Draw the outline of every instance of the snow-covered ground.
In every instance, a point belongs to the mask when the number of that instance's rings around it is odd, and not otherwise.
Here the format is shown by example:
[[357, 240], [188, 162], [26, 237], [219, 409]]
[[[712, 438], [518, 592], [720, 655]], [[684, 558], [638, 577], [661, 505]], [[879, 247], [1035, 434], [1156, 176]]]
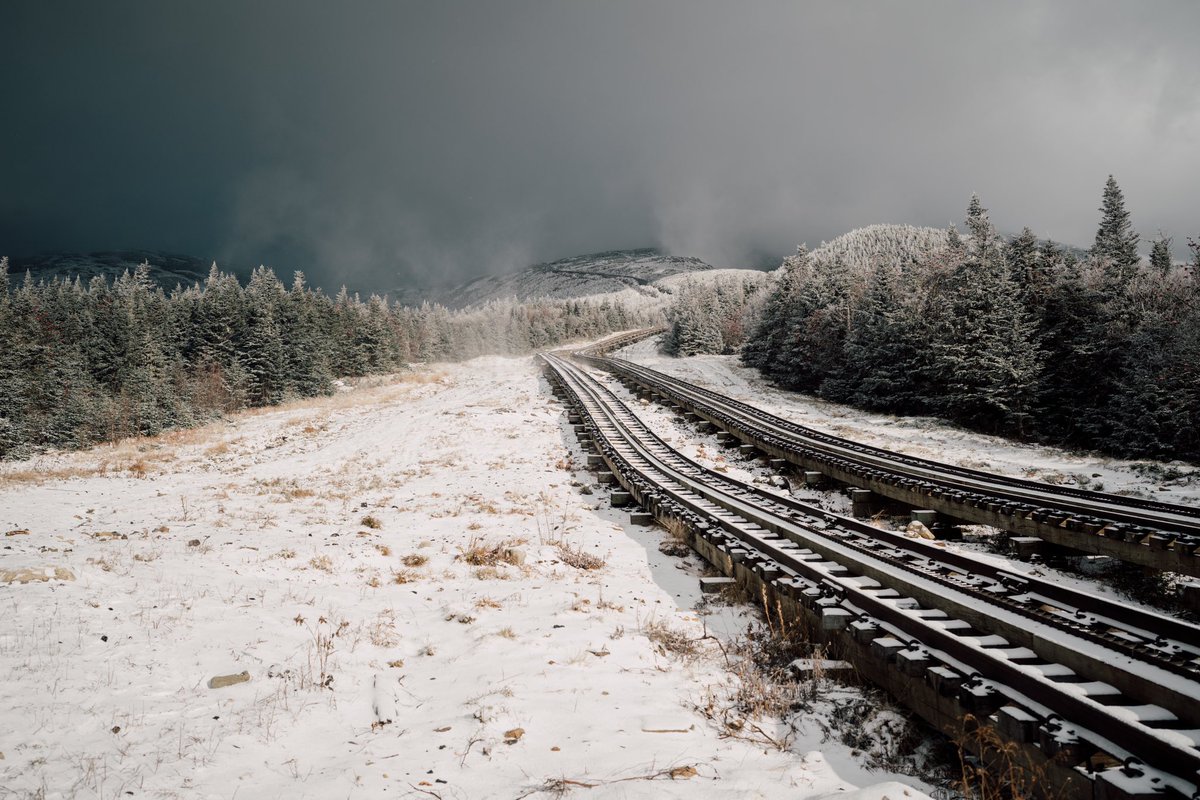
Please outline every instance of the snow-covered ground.
[[743, 725], [716, 724], [712, 710], [740, 688], [709, 632], [728, 640], [748, 622], [735, 608], [699, 613], [698, 561], [661, 555], [662, 530], [631, 527], [578, 465], [582, 458], [531, 359], [486, 358], [459, 365], [438, 365], [290, 407], [243, 414], [225, 423], [148, 440], [0, 465], [0, 797], [324, 798], [329, 797], [609, 797], [919, 798], [918, 782], [865, 770], [844, 745], [824, 740], [820, 718], [798, 719], [781, 751]]
[[852, 440], [929, 459], [1002, 474], [1096, 490], [1152, 498], [1187, 505], [1200, 505], [1200, 469], [1187, 464], [1120, 460], [1093, 454], [1073, 453], [1050, 447], [1017, 443], [1010, 440], [971, 432], [932, 418], [904, 417], [871, 413], [772, 387], [754, 370], [740, 366], [736, 356], [699, 356], [675, 359], [658, 353], [656, 339], [649, 339], [619, 351], [616, 355], [710, 388], [806, 426]]

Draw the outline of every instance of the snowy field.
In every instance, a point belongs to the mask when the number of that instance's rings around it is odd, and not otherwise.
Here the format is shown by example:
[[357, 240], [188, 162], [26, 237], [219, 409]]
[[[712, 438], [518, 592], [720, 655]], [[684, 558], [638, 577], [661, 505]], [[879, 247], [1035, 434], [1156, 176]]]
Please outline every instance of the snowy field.
[[[697, 559], [661, 555], [662, 530], [631, 527], [578, 465], [582, 459], [531, 359], [486, 358], [459, 365], [437, 365], [293, 406], [244, 414], [207, 428], [0, 466], [0, 798], [640, 797], [738, 798], [921, 798], [918, 782], [866, 770], [845, 745], [826, 740], [819, 718], [794, 717], [792, 726], [740, 718], [730, 700], [744, 690], [721, 652], [749, 620], [743, 611], [700, 604]], [[727, 391], [750, 384], [714, 359], [703, 371]]]
[[741, 366], [736, 356], [698, 356], [680, 359], [658, 354], [656, 339], [646, 340], [619, 351], [616, 355], [712, 389], [814, 429], [867, 444], [933, 460], [996, 473], [1094, 490], [1157, 499], [1185, 505], [1200, 505], [1200, 469], [1180, 462], [1123, 461], [1094, 454], [1072, 453], [1053, 448], [1020, 443], [967, 431], [936, 419], [875, 414], [774, 388], [755, 371]]

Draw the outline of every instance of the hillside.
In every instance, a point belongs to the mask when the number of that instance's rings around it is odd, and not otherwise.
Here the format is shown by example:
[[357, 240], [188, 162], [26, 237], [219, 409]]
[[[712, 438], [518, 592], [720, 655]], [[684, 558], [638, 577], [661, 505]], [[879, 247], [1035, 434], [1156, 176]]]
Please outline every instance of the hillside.
[[850, 271], [863, 274], [877, 260], [900, 263], [922, 258], [933, 251], [946, 247], [948, 232], [943, 229], [892, 224], [875, 224], [852, 230], [820, 245], [812, 252], [813, 260], [828, 261], [841, 260]]
[[[632, 524], [629, 515], [609, 502], [531, 359], [485, 358], [464, 364], [438, 365], [346, 387], [335, 396], [237, 416], [201, 429], [0, 466], [0, 528], [6, 548], [0, 575], [6, 613], [0, 681], [0, 782], [4, 797], [290, 797], [552, 798], [565, 786], [596, 787], [571, 798], [678, 797], [700, 800], [740, 797], [926, 798], [912, 779], [869, 768], [858, 730], [854, 750], [829, 731], [863, 700], [834, 683], [820, 701], [786, 720], [749, 714], [741, 705], [762, 683], [742, 654], [754, 612], [701, 596], [699, 557], [663, 553], [669, 533]], [[884, 705], [859, 726], [882, 732], [880, 753], [903, 720]]]
[[[85, 284], [97, 275], [111, 281], [127, 270], [132, 272], [140, 263], [147, 262], [152, 266], [150, 277], [166, 291], [180, 284], [188, 285], [206, 279], [212, 262], [190, 256], [145, 250], [124, 250], [86, 253], [56, 253], [10, 259], [9, 274], [19, 279], [28, 271], [35, 280], [50, 279], [56, 276], [77, 277]], [[246, 277], [239, 270], [232, 271], [241, 278]]]
[[482, 277], [452, 288], [419, 292], [400, 290], [395, 295], [404, 303], [413, 304], [426, 300], [457, 308], [484, 303], [492, 300], [515, 297], [519, 300], [541, 297], [560, 299], [618, 293], [627, 290], [654, 297], [659, 295], [658, 282], [676, 275], [714, 270], [713, 266], [696, 258], [668, 256], [651, 249], [637, 249], [582, 255], [534, 265], [514, 273]]

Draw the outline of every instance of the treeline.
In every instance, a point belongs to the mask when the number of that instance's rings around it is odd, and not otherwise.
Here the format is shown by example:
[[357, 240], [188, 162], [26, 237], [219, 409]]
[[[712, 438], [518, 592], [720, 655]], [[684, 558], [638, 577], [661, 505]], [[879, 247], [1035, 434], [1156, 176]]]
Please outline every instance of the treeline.
[[21, 457], [48, 447], [70, 448], [192, 425], [241, 408], [330, 393], [335, 379], [392, 371], [414, 360], [459, 360], [485, 354], [522, 354], [567, 341], [597, 337], [612, 331], [656, 323], [661, 313], [654, 307], [631, 308], [609, 300], [497, 302], [461, 312], [439, 306], [399, 307], [376, 295], [364, 300], [343, 290], [334, 298], [308, 287], [299, 272], [288, 288], [267, 268], [256, 269], [246, 285], [214, 268], [205, 282], [165, 292], [152, 282], [147, 264], [110, 282], [98, 276], [85, 286], [79, 280], [11, 281], [6, 260], [0, 260], [0, 458]]
[[1003, 243], [976, 196], [971, 199], [964, 236], [954, 229], [899, 248], [883, 247], [849, 265], [842, 250], [799, 251], [783, 263], [767, 293], [759, 317], [741, 353], [744, 361], [781, 386], [869, 409], [906, 414], [936, 415], [978, 430], [1132, 456], [1200, 460], [1200, 243], [1190, 242], [1195, 257], [1190, 265], [1173, 265], [1169, 239], [1157, 238], [1148, 264], [1138, 257], [1138, 239], [1118, 185], [1110, 177], [1102, 198], [1102, 217], [1093, 248], [1078, 256], [1050, 242], [1039, 242], [1029, 229]]
[[750, 326], [757, 317], [757, 302], [767, 281], [766, 274], [744, 271], [719, 273], [688, 278], [679, 288], [666, 312], [668, 327], [661, 341], [661, 348], [670, 355], [689, 356], [703, 353], [726, 354], [737, 352], [746, 340]]

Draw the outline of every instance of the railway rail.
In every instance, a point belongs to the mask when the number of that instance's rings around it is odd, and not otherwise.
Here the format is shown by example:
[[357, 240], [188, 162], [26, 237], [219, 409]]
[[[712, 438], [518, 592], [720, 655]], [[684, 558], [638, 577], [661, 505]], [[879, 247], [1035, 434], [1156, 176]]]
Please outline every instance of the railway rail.
[[934, 510], [946, 518], [991, 526], [1086, 553], [1104, 555], [1148, 567], [1200, 577], [1200, 508], [1056, 485], [998, 475], [896, 453], [820, 432], [774, 415], [752, 405], [606, 353], [657, 332], [648, 330], [615, 337], [574, 354], [582, 361], [612, 373], [639, 390], [664, 399], [722, 429], [761, 452], [914, 507]]
[[1073, 797], [1200, 797], [1200, 627], [1033, 577], [1015, 574], [989, 563], [859, 522], [705, 469], [668, 446], [613, 392], [561, 355], [544, 354], [547, 376], [572, 408], [577, 431], [594, 448], [597, 464], [661, 522], [684, 525], [695, 548], [723, 571], [770, 596], [782, 611], [805, 620], [862, 671], [951, 736], [973, 723], [992, 726]]

